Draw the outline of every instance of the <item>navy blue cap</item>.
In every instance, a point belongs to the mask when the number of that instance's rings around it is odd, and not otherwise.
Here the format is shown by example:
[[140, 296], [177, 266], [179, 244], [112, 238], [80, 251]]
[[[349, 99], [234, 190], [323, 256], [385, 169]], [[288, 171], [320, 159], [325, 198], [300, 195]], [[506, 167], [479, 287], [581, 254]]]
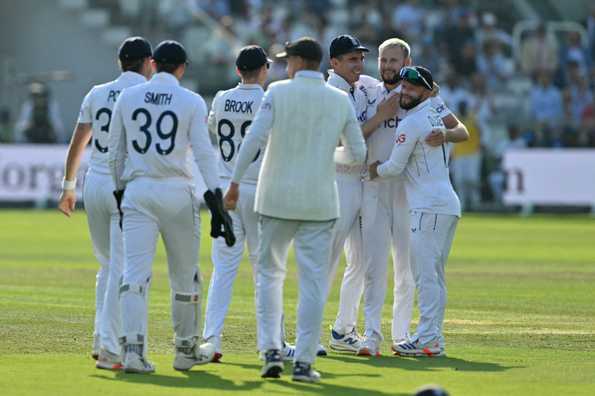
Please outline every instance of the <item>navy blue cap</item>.
[[135, 37], [130, 37], [123, 41], [119, 48], [118, 55], [120, 61], [130, 61], [143, 59], [147, 57], [151, 57], [152, 51], [151, 44], [147, 40], [142, 37], [137, 36]]
[[284, 48], [283, 52], [279, 53], [274, 57], [277, 59], [284, 59], [290, 56], [297, 56], [309, 60], [320, 62], [322, 58], [322, 48], [318, 42], [314, 39], [309, 37], [303, 37], [293, 42], [286, 42]]
[[362, 45], [359, 40], [354, 37], [350, 35], [340, 35], [333, 39], [330, 46], [330, 57], [333, 58], [352, 52], [356, 51], [369, 52], [369, 49]]
[[182, 64], [187, 62], [187, 55], [186, 51], [183, 46], [179, 42], [172, 40], [167, 40], [160, 43], [155, 49], [153, 54], [153, 58], [156, 62], [166, 64]]
[[268, 58], [266, 53], [262, 47], [255, 45], [251, 45], [242, 48], [239, 53], [236, 59], [236, 65], [238, 69], [244, 71], [255, 70], [272, 61]]

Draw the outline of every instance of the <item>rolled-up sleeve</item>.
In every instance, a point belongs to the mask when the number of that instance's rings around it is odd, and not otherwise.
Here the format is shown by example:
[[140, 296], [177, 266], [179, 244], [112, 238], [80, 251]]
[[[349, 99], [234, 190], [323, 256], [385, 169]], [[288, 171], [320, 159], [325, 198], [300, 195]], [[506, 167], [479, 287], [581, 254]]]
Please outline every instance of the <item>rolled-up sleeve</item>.
[[274, 110], [271, 90], [266, 91], [259, 109], [252, 123], [248, 129], [247, 133], [242, 143], [234, 169], [232, 177], [232, 182], [236, 183], [240, 182], [247, 169], [257, 154], [258, 150], [266, 146], [274, 118]]

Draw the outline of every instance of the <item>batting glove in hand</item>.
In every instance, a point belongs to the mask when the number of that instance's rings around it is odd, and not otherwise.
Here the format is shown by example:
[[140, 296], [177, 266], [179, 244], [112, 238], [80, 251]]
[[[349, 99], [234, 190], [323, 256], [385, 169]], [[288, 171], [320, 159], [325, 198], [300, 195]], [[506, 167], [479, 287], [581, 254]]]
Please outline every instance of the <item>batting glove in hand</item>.
[[112, 192], [114, 196], [117, 204], [117, 208], [119, 213], [119, 226], [122, 231], [123, 221], [123, 212], [121, 208], [121, 204], [123, 199], [124, 191], [126, 190], [116, 190]]
[[220, 236], [224, 238], [227, 246], [232, 246], [235, 244], [236, 238], [233, 232], [233, 223], [231, 218], [223, 206], [223, 195], [220, 188], [216, 188], [214, 192], [207, 190], [203, 196], [206, 204], [211, 214], [211, 229], [210, 234], [212, 238], [216, 238]]

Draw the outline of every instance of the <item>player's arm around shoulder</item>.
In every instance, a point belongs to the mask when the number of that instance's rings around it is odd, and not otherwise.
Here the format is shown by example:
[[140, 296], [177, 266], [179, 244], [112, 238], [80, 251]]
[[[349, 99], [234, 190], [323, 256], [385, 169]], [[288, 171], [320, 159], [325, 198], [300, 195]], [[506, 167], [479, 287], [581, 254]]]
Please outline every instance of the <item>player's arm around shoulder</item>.
[[469, 134], [465, 126], [450, 110], [439, 95], [431, 99], [433, 108], [441, 118], [444, 124], [444, 128], [435, 128], [425, 137], [425, 143], [433, 147], [436, 147], [446, 143], [456, 143], [463, 142], [469, 139]]
[[421, 129], [418, 125], [420, 125], [420, 120], [416, 120], [417, 117], [410, 116], [402, 121], [397, 127], [396, 132], [395, 144], [392, 149], [389, 159], [383, 163], [377, 162], [370, 165], [369, 172], [371, 179], [378, 177], [385, 178], [398, 176], [403, 172], [416, 145], [420, 139]]

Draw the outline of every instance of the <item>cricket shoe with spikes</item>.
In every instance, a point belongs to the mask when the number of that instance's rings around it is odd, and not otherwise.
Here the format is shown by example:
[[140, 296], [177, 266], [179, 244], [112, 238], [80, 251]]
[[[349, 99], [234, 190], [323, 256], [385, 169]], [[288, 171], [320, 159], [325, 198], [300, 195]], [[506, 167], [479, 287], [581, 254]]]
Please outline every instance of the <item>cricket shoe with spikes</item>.
[[443, 356], [444, 350], [440, 347], [440, 343], [438, 339], [435, 339], [423, 344], [417, 339], [415, 340], [403, 341], [397, 344], [393, 344], [391, 348], [394, 354], [399, 356], [420, 357], [428, 357]]
[[123, 368], [122, 360], [120, 355], [111, 352], [103, 348], [101, 348], [99, 352], [98, 357], [96, 361], [96, 368], [100, 369], [111, 370], [119, 370]]
[[180, 347], [176, 348], [176, 354], [173, 365], [173, 368], [178, 371], [189, 371], [193, 366], [207, 364], [213, 360], [215, 353], [215, 346], [211, 343], [207, 342], [200, 345], [196, 344], [191, 347]]

